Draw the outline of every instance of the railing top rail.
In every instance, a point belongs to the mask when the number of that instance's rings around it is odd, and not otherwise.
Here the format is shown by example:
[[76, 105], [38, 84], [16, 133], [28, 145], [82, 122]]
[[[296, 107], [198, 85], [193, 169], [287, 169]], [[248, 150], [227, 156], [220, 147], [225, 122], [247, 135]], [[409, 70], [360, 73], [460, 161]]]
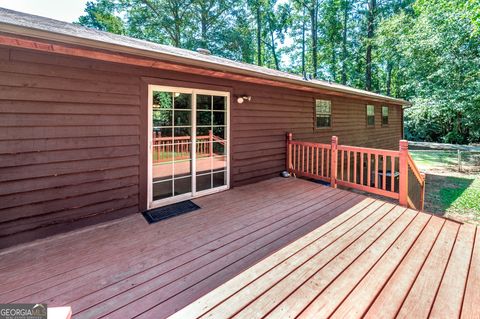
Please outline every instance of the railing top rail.
[[[191, 136], [179, 136], [177, 137], [155, 137], [154, 136], [153, 141], [161, 141], [178, 140], [190, 140], [191, 138]], [[197, 139], [209, 139], [210, 137], [209, 135], [206, 135], [202, 136], [197, 136]], [[212, 136], [213, 138], [216, 136]], [[216, 138], [218, 138], [217, 136]]]
[[297, 141], [289, 141], [290, 144], [295, 145], [299, 145], [315, 147], [319, 147], [327, 149], [329, 149], [331, 148], [331, 144], [327, 144], [311, 142]]
[[351, 151], [366, 153], [382, 155], [390, 156], [399, 157], [400, 155], [399, 151], [381, 149], [377, 149], [371, 148], [352, 146], [344, 145], [338, 145], [338, 150]]

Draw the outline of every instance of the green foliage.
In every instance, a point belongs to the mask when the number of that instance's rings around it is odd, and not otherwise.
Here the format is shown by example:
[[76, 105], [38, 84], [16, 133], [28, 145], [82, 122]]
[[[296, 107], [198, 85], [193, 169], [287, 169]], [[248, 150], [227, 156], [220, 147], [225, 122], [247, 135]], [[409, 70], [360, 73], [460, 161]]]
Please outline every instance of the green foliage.
[[405, 67], [402, 75], [401, 94], [413, 100], [414, 106], [405, 113], [405, 125], [407, 138], [417, 140], [438, 141], [450, 143], [461, 143], [478, 142], [480, 134], [480, 72], [480, 38], [475, 35], [475, 27], [466, 16], [461, 7], [455, 6], [455, 2], [443, 1], [429, 2], [417, 1], [415, 8], [415, 16], [406, 17], [393, 24], [392, 28], [408, 25], [406, 29], [402, 30], [401, 37], [397, 47], [399, 51], [396, 55]]
[[80, 17], [78, 23], [87, 27], [94, 28], [100, 30], [118, 34], [125, 34], [125, 28], [122, 19], [116, 16], [117, 12], [116, 9], [118, 4], [114, 1], [110, 0], [99, 0], [95, 2], [91, 1], [87, 2], [85, 10], [87, 14]]
[[207, 48], [218, 56], [300, 74], [304, 71], [318, 78], [342, 83], [359, 88], [371, 87], [371, 91], [409, 99], [414, 105], [405, 112], [405, 130], [407, 139], [459, 143], [480, 142], [480, 0], [394, 0], [385, 1], [323, 0], [96, 0], [87, 2], [84, 15], [77, 22], [88, 27], [188, 49]]

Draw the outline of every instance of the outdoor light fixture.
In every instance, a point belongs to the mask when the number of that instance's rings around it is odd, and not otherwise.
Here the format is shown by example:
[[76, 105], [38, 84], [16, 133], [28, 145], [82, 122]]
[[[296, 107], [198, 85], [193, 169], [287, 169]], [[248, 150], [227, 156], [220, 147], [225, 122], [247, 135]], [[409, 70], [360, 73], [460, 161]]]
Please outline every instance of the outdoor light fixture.
[[240, 96], [237, 98], [237, 102], [240, 104], [242, 104], [245, 100], [250, 101], [251, 101], [251, 96], [243, 95], [244, 96]]

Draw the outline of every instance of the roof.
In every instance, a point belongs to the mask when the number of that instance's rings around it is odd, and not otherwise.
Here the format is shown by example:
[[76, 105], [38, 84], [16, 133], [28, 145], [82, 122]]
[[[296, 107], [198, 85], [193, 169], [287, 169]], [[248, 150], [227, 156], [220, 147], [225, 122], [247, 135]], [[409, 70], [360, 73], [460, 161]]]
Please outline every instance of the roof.
[[84, 46], [91, 48], [126, 53], [179, 63], [233, 73], [246, 74], [250, 76], [268, 79], [331, 91], [351, 94], [366, 98], [371, 98], [402, 105], [410, 105], [410, 102], [331, 82], [318, 80], [305, 80], [300, 76], [255, 65], [234, 61], [213, 55], [207, 55], [193, 51], [155, 43], [120, 35], [110, 33], [88, 28], [74, 24], [6, 9], [0, 7], [0, 32], [7, 33]]

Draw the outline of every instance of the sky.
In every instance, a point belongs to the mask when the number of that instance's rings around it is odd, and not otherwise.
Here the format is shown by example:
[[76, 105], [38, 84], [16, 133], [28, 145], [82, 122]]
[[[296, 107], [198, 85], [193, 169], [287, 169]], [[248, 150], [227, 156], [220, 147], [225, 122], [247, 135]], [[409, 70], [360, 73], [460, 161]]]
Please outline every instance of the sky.
[[84, 14], [84, 10], [87, 0], [0, 0], [0, 7], [42, 16], [67, 22], [75, 22], [80, 16]]

